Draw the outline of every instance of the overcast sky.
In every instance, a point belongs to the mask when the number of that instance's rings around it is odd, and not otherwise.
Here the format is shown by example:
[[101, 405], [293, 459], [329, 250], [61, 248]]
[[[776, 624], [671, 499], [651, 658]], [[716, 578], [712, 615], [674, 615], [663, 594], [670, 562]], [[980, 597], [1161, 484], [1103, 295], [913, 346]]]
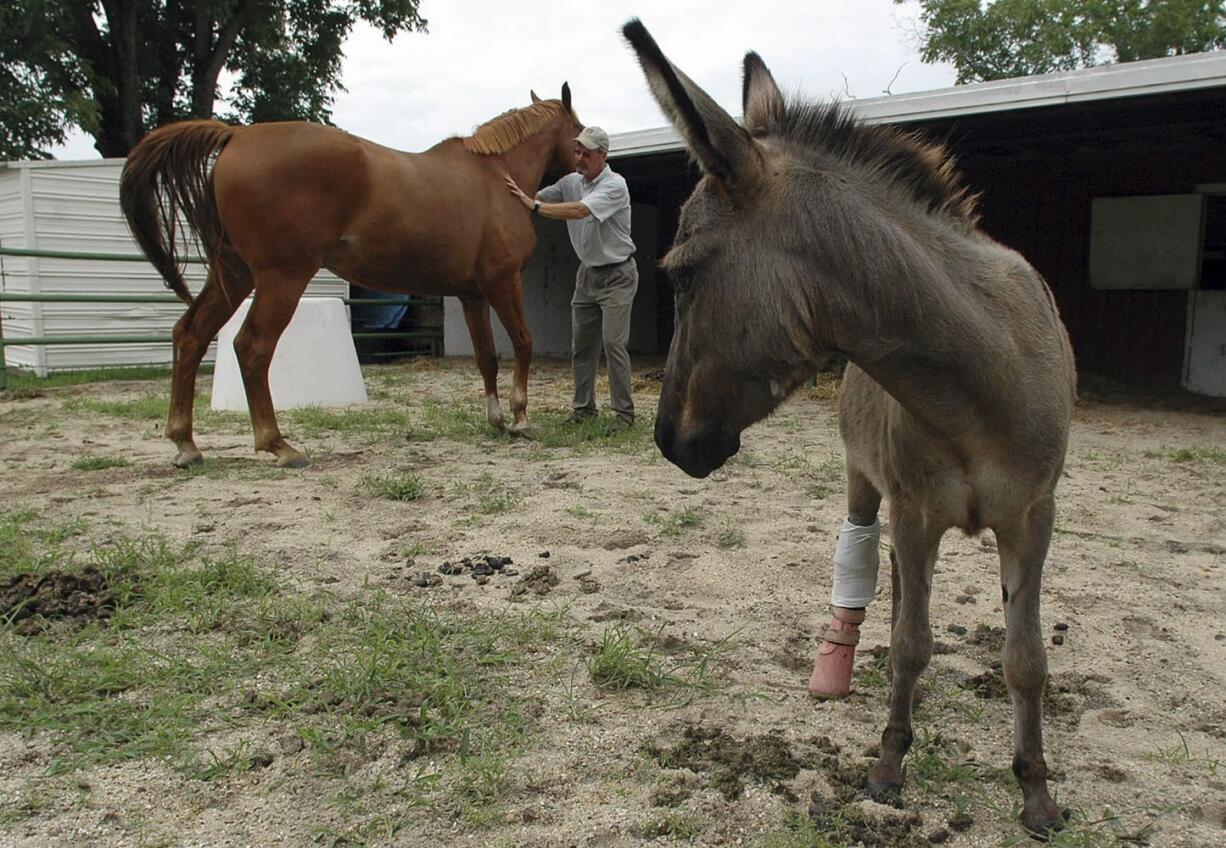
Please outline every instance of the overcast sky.
[[[759, 0], [755, 2], [677, 0], [581, 2], [554, 0], [421, 0], [421, 13], [428, 21], [428, 34], [401, 34], [390, 44], [371, 28], [359, 27], [344, 44], [343, 83], [347, 91], [337, 93], [332, 122], [344, 129], [400, 150], [420, 151], [451, 135], [466, 135], [479, 124], [508, 109], [529, 104], [531, 89], [543, 98], [558, 97], [563, 80], [569, 82], [576, 111], [583, 123], [600, 125], [613, 134], [665, 125], [666, 121], [647, 89], [641, 72], [619, 29], [629, 17], [640, 16], [668, 57], [734, 115], [740, 114], [740, 64], [746, 50], [758, 50], [785, 93], [800, 92], [815, 98], [866, 98], [949, 87], [955, 78], [952, 66], [922, 64], [917, 51], [918, 3], [887, 0]], [[96, 158], [91, 139], [79, 134], [55, 152], [58, 159]]]

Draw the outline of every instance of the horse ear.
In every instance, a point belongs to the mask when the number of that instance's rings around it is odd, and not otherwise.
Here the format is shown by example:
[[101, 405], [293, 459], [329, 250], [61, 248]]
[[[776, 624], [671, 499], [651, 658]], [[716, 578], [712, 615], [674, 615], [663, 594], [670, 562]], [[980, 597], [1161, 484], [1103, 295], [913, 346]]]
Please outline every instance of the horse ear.
[[751, 51], [745, 55], [743, 70], [743, 120], [745, 128], [751, 133], [776, 131], [782, 126], [786, 110], [783, 97], [768, 68], [756, 52]]
[[670, 63], [640, 20], [635, 17], [624, 26], [622, 33], [636, 53], [653, 95], [667, 116], [681, 134], [703, 171], [727, 184], [750, 175], [759, 161], [751, 140], [734, 119], [700, 88]]
[[530, 95], [532, 103], [535, 104], [541, 102], [541, 98], [537, 96], [534, 90], [530, 90]]
[[564, 82], [562, 85], [562, 97], [561, 97], [563, 105], [568, 112], [573, 112], [571, 101], [571, 94], [568, 83]]

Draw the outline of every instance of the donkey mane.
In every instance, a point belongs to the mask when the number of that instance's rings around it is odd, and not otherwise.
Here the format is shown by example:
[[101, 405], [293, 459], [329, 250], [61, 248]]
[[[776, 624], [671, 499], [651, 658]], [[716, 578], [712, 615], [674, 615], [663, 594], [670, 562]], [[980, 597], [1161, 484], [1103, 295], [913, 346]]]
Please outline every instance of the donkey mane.
[[948, 215], [970, 228], [979, 221], [978, 194], [972, 192], [955, 166], [955, 159], [943, 146], [922, 141], [917, 135], [900, 131], [891, 127], [861, 123], [839, 104], [835, 103], [793, 103], [788, 106], [780, 132], [786, 140], [867, 168], [889, 183], [906, 191], [929, 212]]
[[560, 100], [542, 100], [525, 107], [509, 110], [480, 125], [472, 135], [462, 139], [465, 150], [479, 154], [503, 154], [553, 121], [564, 107]]

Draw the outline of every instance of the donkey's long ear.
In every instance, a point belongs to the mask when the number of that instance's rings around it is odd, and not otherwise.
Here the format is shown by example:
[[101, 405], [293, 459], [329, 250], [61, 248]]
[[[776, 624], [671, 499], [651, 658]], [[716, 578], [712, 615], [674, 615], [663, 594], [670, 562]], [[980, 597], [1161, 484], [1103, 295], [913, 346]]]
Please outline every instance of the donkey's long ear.
[[743, 120], [745, 128], [752, 134], [775, 132], [783, 125], [786, 110], [784, 99], [768, 68], [757, 53], [751, 51], [745, 55], [743, 70]]
[[623, 27], [623, 34], [636, 53], [655, 99], [683, 137], [703, 171], [726, 183], [732, 183], [756, 170], [759, 160], [752, 142], [745, 131], [713, 99], [670, 63], [640, 20], [635, 17]]
[[562, 84], [561, 96], [563, 107], [569, 112], [573, 112], [571, 101], [571, 94], [568, 83], [567, 81]]
[[541, 102], [541, 98], [539, 98], [536, 94], [534, 90], [530, 90], [531, 103], [535, 104]]

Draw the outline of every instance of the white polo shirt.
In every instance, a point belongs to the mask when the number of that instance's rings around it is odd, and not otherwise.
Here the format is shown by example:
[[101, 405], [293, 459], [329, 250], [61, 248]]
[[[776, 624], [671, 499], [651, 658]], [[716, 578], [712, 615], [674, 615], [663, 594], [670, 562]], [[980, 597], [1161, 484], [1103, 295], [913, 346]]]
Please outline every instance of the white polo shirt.
[[606, 164], [602, 171], [590, 182], [576, 172], [567, 175], [553, 185], [540, 189], [535, 198], [543, 202], [582, 202], [592, 214], [582, 219], [567, 221], [568, 234], [579, 259], [584, 265], [599, 266], [622, 262], [634, 253], [635, 247], [631, 237], [631, 215], [630, 198], [626, 181]]

